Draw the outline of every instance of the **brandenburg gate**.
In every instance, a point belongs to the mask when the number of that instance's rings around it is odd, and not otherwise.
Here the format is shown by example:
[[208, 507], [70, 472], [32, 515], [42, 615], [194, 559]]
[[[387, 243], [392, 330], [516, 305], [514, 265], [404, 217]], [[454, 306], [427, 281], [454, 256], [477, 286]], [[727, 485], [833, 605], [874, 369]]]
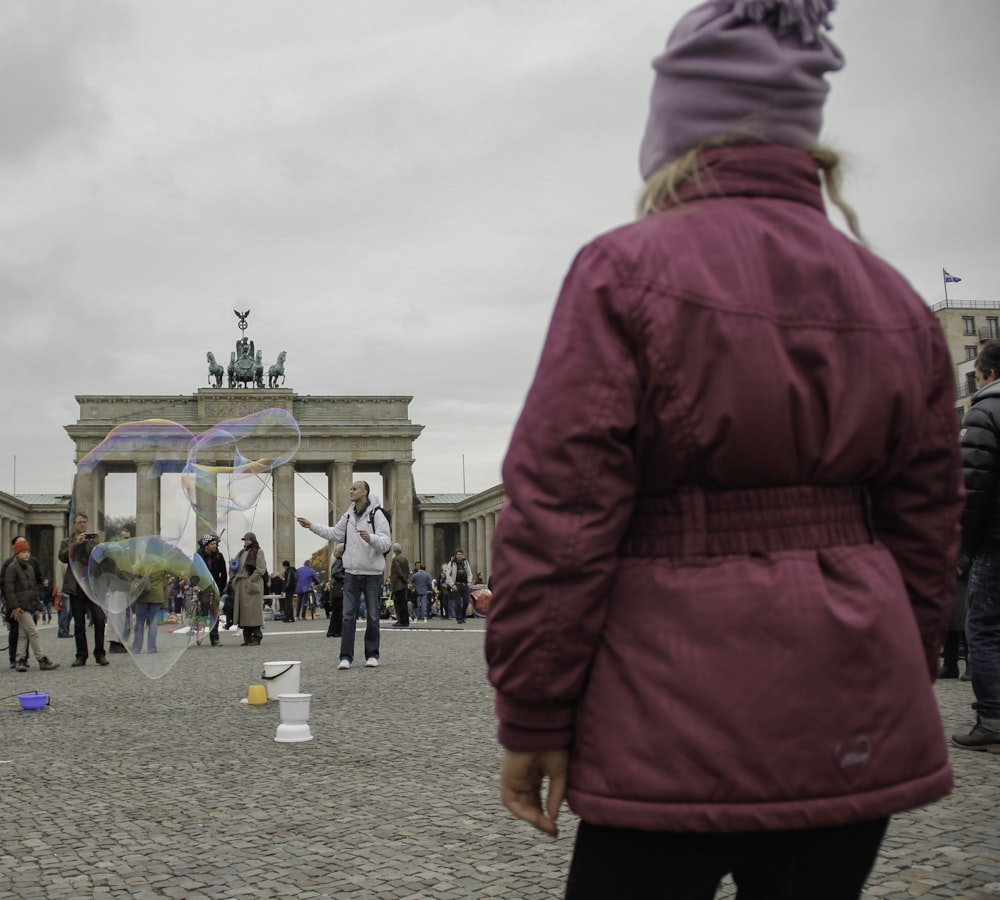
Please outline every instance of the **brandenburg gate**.
[[[383, 480], [383, 505], [391, 515], [394, 538], [411, 547], [419, 546], [421, 534], [414, 520], [413, 443], [424, 428], [409, 421], [410, 396], [301, 396], [284, 387], [201, 387], [194, 395], [140, 396], [76, 396], [80, 411], [79, 420], [65, 429], [75, 443], [77, 465], [100, 444], [117, 425], [160, 419], [176, 423], [197, 435], [225, 421], [244, 417], [275, 407], [291, 414], [300, 429], [301, 443], [292, 461], [273, 469], [273, 560], [294, 559], [295, 472], [326, 474], [330, 504], [329, 523], [333, 524], [348, 506], [350, 486], [355, 473], [379, 473]], [[139, 446], [103, 451], [95, 465], [77, 473], [75, 488], [76, 507], [89, 513], [93, 525], [103, 530], [105, 501], [104, 477], [112, 473], [136, 474], [136, 535], [160, 534], [160, 476], [166, 471], [181, 471], [186, 459], [164, 460], [158, 449]], [[240, 443], [240, 452], [253, 459], [275, 458], [288, 450], [265, 432]], [[217, 499], [210, 486], [200, 486], [196, 500], [196, 513], [210, 531], [217, 528]], [[211, 460], [199, 455], [198, 462], [203, 465], [232, 466], [232, 459]]]

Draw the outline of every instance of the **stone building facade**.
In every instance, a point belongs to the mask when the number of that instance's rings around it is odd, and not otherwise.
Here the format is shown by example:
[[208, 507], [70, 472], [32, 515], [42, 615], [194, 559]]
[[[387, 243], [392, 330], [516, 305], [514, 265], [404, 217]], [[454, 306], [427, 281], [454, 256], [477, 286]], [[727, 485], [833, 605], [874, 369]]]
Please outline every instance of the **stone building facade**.
[[1000, 301], [979, 301], [950, 299], [930, 306], [941, 324], [948, 344], [955, 373], [956, 389], [955, 407], [957, 422], [961, 422], [970, 405], [970, 397], [976, 390], [974, 371], [975, 359], [982, 344], [989, 340], [1000, 339]]
[[61, 495], [35, 494], [14, 495], [0, 492], [0, 553], [3, 559], [9, 558], [13, 538], [17, 535], [24, 535], [31, 546], [33, 556], [39, 560], [43, 576], [49, 578], [54, 585], [61, 586], [63, 566], [58, 562], [57, 556], [60, 544], [67, 532], [67, 524], [71, 498], [69, 494]]
[[[504, 494], [500, 485], [477, 495], [416, 495], [413, 477], [413, 444], [424, 427], [409, 421], [409, 396], [304, 396], [283, 388], [252, 390], [209, 387], [190, 395], [140, 396], [78, 396], [80, 419], [65, 429], [74, 442], [77, 465], [95, 450], [117, 425], [160, 419], [179, 424], [196, 435], [220, 423], [276, 408], [287, 411], [299, 426], [301, 441], [293, 459], [273, 470], [273, 546], [265, 549], [271, 560], [295, 559], [295, 473], [325, 473], [331, 525], [347, 506], [353, 477], [376, 472], [383, 478], [383, 505], [391, 516], [393, 533], [411, 561], [421, 559], [433, 575], [459, 545], [467, 550], [473, 569], [489, 577], [491, 537]], [[112, 473], [136, 474], [136, 535], [160, 534], [161, 474], [183, 466], [184, 453], [166, 461], [158, 448], [126, 445], [119, 449], [103, 447], [97, 464], [77, 474], [74, 489], [77, 508], [86, 510], [100, 531], [105, 520], [105, 478]], [[216, 530], [217, 499], [210, 487], [201, 486], [196, 499], [197, 520], [210, 530]], [[267, 458], [283, 451], [265, 432], [240, 447], [251, 458]], [[227, 460], [198, 457], [201, 465], [227, 465]]]

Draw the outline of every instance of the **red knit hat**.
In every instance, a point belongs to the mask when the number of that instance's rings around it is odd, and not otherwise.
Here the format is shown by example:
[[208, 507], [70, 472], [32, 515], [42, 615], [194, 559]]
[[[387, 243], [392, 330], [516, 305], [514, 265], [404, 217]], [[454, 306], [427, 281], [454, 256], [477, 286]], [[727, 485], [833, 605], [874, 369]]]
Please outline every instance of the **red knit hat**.
[[24, 551], [30, 551], [30, 544], [23, 538], [18, 538], [14, 543], [12, 552], [14, 556]]

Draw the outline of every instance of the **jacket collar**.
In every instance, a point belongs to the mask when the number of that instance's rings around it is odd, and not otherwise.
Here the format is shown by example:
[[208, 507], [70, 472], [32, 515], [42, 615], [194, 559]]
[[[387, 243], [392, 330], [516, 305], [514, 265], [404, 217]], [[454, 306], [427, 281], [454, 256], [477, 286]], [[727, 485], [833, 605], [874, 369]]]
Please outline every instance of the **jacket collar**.
[[765, 197], [790, 200], [807, 204], [825, 213], [817, 165], [805, 150], [781, 145], [738, 145], [709, 149], [698, 158], [701, 165], [699, 177], [688, 182], [678, 192], [679, 201], [686, 202], [722, 196]]
[[996, 380], [986, 385], [975, 393], [971, 401], [973, 404], [986, 397], [990, 397], [1000, 395], [1000, 380]]

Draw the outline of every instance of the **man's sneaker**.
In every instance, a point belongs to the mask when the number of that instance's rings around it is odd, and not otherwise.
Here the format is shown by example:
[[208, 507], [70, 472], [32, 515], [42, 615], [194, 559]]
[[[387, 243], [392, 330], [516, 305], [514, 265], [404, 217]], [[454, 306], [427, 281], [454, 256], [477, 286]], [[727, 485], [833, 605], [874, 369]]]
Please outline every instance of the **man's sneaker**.
[[28, 672], [28, 663], [27, 658], [22, 658], [17, 660], [16, 665], [16, 672]]
[[351, 668], [351, 662], [346, 659], [342, 659], [339, 664], [338, 667], [339, 670], [345, 670]]
[[39, 668], [43, 671], [54, 670], [58, 668], [60, 664], [51, 662], [47, 657], [42, 657], [38, 659]]
[[367, 659], [365, 663], [366, 667], [379, 667], [379, 660], [373, 657]]
[[110, 664], [108, 660], [107, 660], [105, 656], [101, 656], [99, 657], [95, 657], [95, 662], [100, 666], [109, 666]]
[[977, 723], [967, 735], [961, 734], [952, 734], [952, 742], [965, 749], [981, 751], [987, 751], [993, 753], [1000, 753], [1000, 733], [985, 729], [981, 724]]
[[74, 661], [71, 665], [71, 667], [80, 667], [86, 665], [86, 660], [78, 657]]

